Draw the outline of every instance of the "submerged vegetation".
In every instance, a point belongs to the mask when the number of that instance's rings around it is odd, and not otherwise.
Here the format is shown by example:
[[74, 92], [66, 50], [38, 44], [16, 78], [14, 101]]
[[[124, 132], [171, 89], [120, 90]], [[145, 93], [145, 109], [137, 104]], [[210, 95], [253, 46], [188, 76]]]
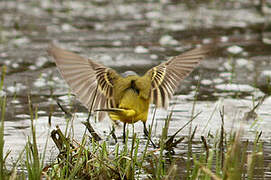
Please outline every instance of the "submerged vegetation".
[[[131, 139], [123, 143], [116, 143], [113, 148], [107, 141], [98, 141], [88, 135], [86, 130], [81, 142], [75, 141], [69, 133], [68, 125], [64, 133], [57, 127], [51, 133], [51, 137], [59, 150], [59, 154], [53, 162], [45, 162], [46, 145], [41, 153], [39, 150], [36, 137], [34, 121], [37, 119], [37, 109], [31, 104], [31, 96], [29, 96], [29, 111], [31, 122], [31, 134], [25, 147], [12, 167], [7, 166], [6, 161], [10, 151], [4, 154], [4, 120], [6, 104], [6, 96], [0, 98], [1, 108], [0, 147], [0, 171], [1, 179], [39, 179], [43, 178], [48, 179], [175, 179], [186, 179], [243, 179], [264, 178], [266, 169], [264, 164], [263, 143], [260, 138], [262, 132], [256, 132], [254, 142], [250, 142], [242, 138], [242, 127], [235, 132], [227, 133], [224, 130], [224, 112], [221, 110], [221, 127], [216, 134], [209, 134], [206, 137], [202, 136], [200, 141], [194, 138], [197, 128], [191, 129], [190, 135], [186, 137], [175, 137], [179, 131], [172, 136], [168, 136], [168, 129], [171, 119], [171, 114], [165, 119], [165, 123], [159, 141], [159, 148], [153, 149], [149, 144], [149, 138], [144, 144], [132, 128]], [[175, 146], [184, 141], [188, 145], [184, 147], [186, 152], [182, 155], [177, 157], [174, 154]], [[5, 73], [5, 67], [3, 66], [0, 87], [2, 90]], [[200, 152], [196, 152], [192, 147], [199, 144], [203, 147]], [[151, 132], [155, 116], [155, 112], [150, 127]], [[185, 125], [189, 125], [196, 116], [191, 116], [191, 121]]]

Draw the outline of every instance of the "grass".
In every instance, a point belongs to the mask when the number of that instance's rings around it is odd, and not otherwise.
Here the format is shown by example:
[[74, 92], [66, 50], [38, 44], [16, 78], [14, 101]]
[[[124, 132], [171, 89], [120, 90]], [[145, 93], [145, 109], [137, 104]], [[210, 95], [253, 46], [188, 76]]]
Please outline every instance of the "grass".
[[[263, 163], [263, 144], [260, 140], [260, 134], [256, 134], [255, 140], [252, 144], [246, 141], [242, 141], [242, 130], [226, 135], [222, 126], [220, 132], [216, 136], [209, 138], [202, 137], [202, 141], [203, 151], [199, 153], [193, 153], [193, 149], [190, 155], [186, 154], [182, 158], [193, 156], [185, 161], [192, 164], [180, 173], [175, 159], [171, 155], [167, 153], [168, 126], [170, 121], [170, 115], [166, 120], [159, 143], [160, 149], [150, 149], [148, 143], [145, 144], [142, 152], [142, 147], [141, 140], [136, 133], [132, 133], [132, 137], [128, 144], [117, 143], [114, 149], [111, 148], [106, 141], [96, 141], [92, 138], [90, 144], [87, 134], [82, 138], [81, 142], [77, 142], [71, 138], [66, 138], [59, 128], [55, 129], [52, 133], [52, 137], [58, 137], [56, 143], [60, 153], [54, 162], [46, 166], [44, 164], [44, 157], [46, 148], [42, 153], [38, 152], [37, 143], [35, 139], [35, 126], [31, 123], [32, 137], [28, 141], [24, 151], [25, 155], [25, 160], [22, 156], [20, 161], [26, 162], [22, 165], [26, 168], [26, 174], [16, 174], [15, 179], [19, 178], [40, 179], [43, 177], [54, 179], [139, 179], [143, 178], [152, 179], [177, 179], [186, 176], [186, 179], [240, 179], [245, 178], [252, 179], [256, 177], [264, 178]], [[2, 121], [0, 130], [1, 134], [0, 148], [1, 158], [1, 177], [10, 177], [15, 174], [16, 168], [10, 171], [5, 168], [5, 162], [6, 156], [3, 155], [3, 148], [4, 142], [3, 137], [4, 121]], [[192, 137], [187, 138], [193, 147], [193, 135], [196, 130], [193, 130]], [[2, 109], [5, 107], [3, 99]]]
[[[51, 133], [51, 137], [59, 150], [59, 154], [53, 163], [45, 164], [45, 155], [47, 151], [46, 144], [42, 151], [39, 151], [34, 122], [37, 118], [37, 107], [33, 107], [30, 95], [28, 99], [29, 103], [29, 111], [31, 122], [31, 134], [23, 150], [11, 168], [7, 168], [6, 163], [7, 158], [10, 152], [4, 153], [4, 139], [6, 99], [4, 95], [0, 100], [1, 113], [0, 134], [0, 179], [103, 179], [193, 179], [202, 179], [206, 180], [213, 179], [217, 180], [232, 179], [263, 179], [265, 175], [264, 163], [263, 144], [261, 140], [261, 132], [256, 132], [254, 142], [249, 142], [243, 139], [243, 131], [241, 127], [237, 132], [226, 133], [224, 129], [224, 113], [222, 109], [221, 114], [221, 128], [217, 130], [217, 134], [210, 134], [206, 137], [202, 136], [200, 140], [195, 139], [195, 134], [198, 128], [191, 128], [191, 134], [187, 137], [176, 136], [183, 128], [182, 128], [170, 137], [168, 131], [172, 117], [171, 112], [165, 120], [161, 135], [159, 139], [159, 148], [153, 149], [149, 143], [148, 137], [142, 144], [142, 140], [134, 131], [134, 126], [131, 133], [127, 132], [127, 139], [130, 134], [130, 139], [124, 143], [116, 143], [114, 147], [110, 146], [108, 142], [95, 137], [91, 138], [88, 134], [93, 134], [93, 128], [87, 126], [90, 132], [85, 131], [85, 134], [80, 142], [74, 140], [70, 134], [71, 130], [67, 126], [64, 133], [57, 127]], [[174, 150], [181, 141], [188, 149], [183, 155], [174, 155]], [[2, 91], [4, 82], [5, 73], [5, 67], [3, 67], [0, 85], [0, 91]], [[192, 146], [201, 144], [200, 152], [196, 152]], [[151, 134], [155, 118], [154, 112], [149, 131]], [[191, 124], [192, 120], [198, 116], [191, 114], [191, 121], [184, 126]], [[20, 172], [18, 167], [24, 170]], [[184, 164], [180, 167], [180, 162]]]

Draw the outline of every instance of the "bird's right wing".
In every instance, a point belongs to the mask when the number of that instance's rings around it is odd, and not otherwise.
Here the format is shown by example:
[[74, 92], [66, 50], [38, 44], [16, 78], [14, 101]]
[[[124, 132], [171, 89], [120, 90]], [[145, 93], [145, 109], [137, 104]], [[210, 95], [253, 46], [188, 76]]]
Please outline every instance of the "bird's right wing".
[[[51, 44], [47, 52], [53, 57], [58, 68], [63, 78], [68, 84], [71, 88], [73, 92], [82, 104], [84, 104], [88, 109], [90, 111], [97, 109], [111, 108], [115, 107], [115, 103], [113, 97], [113, 86], [116, 79], [120, 77], [113, 69], [104, 66], [89, 59], [84, 58], [74, 53], [70, 52]], [[101, 120], [104, 118], [105, 112], [98, 112], [98, 119]]]

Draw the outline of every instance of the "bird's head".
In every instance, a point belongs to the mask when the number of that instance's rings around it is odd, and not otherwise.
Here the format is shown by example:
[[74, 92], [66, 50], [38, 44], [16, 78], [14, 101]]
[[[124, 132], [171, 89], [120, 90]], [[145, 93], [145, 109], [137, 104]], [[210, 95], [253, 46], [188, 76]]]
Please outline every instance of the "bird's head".
[[136, 72], [132, 71], [127, 71], [121, 74], [123, 77], [134, 76], [138, 76], [138, 74]]

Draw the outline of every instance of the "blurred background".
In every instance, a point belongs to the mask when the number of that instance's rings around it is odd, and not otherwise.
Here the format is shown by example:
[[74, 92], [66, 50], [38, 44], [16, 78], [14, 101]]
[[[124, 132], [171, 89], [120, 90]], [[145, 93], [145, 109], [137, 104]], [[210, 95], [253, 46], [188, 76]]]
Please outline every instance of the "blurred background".
[[[269, 122], [271, 115], [271, 80], [271, 1], [259, 0], [223, 0], [219, 1], [209, 0], [143, 0], [139, 1], [131, 0], [95, 0], [91, 1], [81, 0], [73, 1], [59, 0], [1, 0], [0, 5], [0, 67], [6, 66], [6, 74], [3, 88], [0, 92], [0, 96], [7, 96], [6, 126], [5, 131], [6, 144], [5, 148], [19, 149], [24, 146], [26, 138], [30, 131], [30, 122], [28, 110], [28, 95], [31, 94], [33, 104], [37, 110], [38, 139], [41, 144], [45, 142], [48, 129], [53, 128], [57, 125], [64, 128], [66, 123], [64, 114], [56, 104], [56, 99], [69, 110], [76, 113], [79, 120], [75, 121], [75, 136], [83, 135], [83, 129], [80, 122], [87, 118], [87, 110], [71, 95], [68, 87], [59, 74], [54, 63], [48, 56], [46, 50], [50, 42], [54, 42], [63, 48], [70, 50], [115, 69], [120, 73], [130, 69], [142, 74], [151, 67], [200, 44], [211, 44], [217, 47], [212, 53], [181, 85], [171, 103], [171, 108], [174, 112], [170, 128], [170, 132], [174, 133], [178, 128], [185, 124], [194, 112], [202, 112], [192, 125], [199, 127], [197, 132], [199, 136], [211, 131], [215, 132], [221, 123], [219, 112], [223, 106], [226, 115], [225, 126], [229, 131], [244, 118], [246, 113], [253, 110], [255, 116], [246, 118], [245, 126], [247, 130], [246, 138], [251, 139], [255, 131], [262, 131], [262, 137], [270, 143], [271, 126]], [[159, 136], [168, 111], [160, 110], [157, 114], [155, 135]], [[109, 121], [96, 123], [97, 128], [100, 133], [106, 135], [111, 126]], [[256, 125], [252, 126], [251, 119], [258, 118]], [[193, 105], [196, 96], [197, 101], [195, 111]], [[138, 132], [142, 133], [140, 122]], [[259, 101], [258, 109], [253, 109]], [[189, 133], [184, 130], [183, 134]], [[51, 127], [48, 122], [50, 118]]]

